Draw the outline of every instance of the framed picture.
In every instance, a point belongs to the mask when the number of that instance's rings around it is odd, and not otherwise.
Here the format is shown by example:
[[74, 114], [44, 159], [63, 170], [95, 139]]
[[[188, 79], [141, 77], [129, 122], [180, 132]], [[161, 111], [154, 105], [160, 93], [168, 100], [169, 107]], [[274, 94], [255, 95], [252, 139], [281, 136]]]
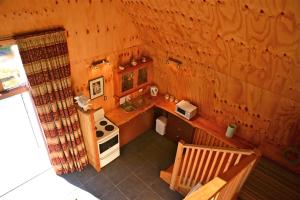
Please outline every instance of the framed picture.
[[89, 84], [90, 96], [91, 99], [94, 99], [103, 95], [104, 95], [104, 78], [102, 75], [101, 77], [91, 80], [89, 80]]

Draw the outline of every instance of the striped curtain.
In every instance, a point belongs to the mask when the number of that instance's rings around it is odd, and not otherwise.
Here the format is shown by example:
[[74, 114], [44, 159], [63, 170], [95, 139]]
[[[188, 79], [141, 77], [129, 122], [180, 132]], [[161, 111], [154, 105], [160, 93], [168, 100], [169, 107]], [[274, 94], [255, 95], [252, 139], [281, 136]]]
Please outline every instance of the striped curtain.
[[71, 88], [70, 65], [69, 61], [67, 44], [64, 30], [56, 30], [42, 33], [18, 37], [17, 42], [27, 77], [31, 87], [31, 92], [45, 136], [51, 163], [57, 174], [62, 174], [82, 170], [84, 166], [88, 163], [87, 155], [84, 144], [76, 109], [74, 105], [73, 96]]

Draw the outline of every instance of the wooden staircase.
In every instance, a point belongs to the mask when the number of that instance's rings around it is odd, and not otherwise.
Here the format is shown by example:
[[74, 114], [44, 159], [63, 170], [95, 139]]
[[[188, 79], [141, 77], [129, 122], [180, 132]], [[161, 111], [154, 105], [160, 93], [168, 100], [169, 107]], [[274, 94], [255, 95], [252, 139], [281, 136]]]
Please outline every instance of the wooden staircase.
[[[166, 183], [170, 184], [170, 188], [179, 192], [184, 196], [186, 200], [201, 199], [205, 200], [212, 199], [216, 200], [217, 199], [225, 200], [233, 199], [237, 194], [253, 167], [261, 155], [257, 150], [239, 149], [224, 147], [217, 147], [189, 144], [184, 144], [184, 142], [179, 142], [176, 155], [175, 163], [167, 169], [160, 172], [160, 176]], [[199, 181], [203, 186], [189, 194], [189, 192]]]
[[160, 173], [160, 178], [164, 180], [166, 183], [170, 184], [172, 175], [172, 173], [174, 165], [171, 165], [170, 167], [165, 170], [161, 170]]

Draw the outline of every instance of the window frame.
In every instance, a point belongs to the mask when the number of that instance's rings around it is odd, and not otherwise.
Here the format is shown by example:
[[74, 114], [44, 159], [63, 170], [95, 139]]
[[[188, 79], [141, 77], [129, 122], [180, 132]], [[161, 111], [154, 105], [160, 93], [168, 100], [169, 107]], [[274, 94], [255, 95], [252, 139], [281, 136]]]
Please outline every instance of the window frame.
[[[0, 92], [0, 100], [16, 95], [20, 94], [26, 91], [29, 91], [29, 87], [28, 82], [26, 84], [22, 85], [19, 86], [15, 88], [9, 89], [5, 91]], [[2, 46], [13, 45], [17, 45], [16, 40], [12, 38], [2, 39], [0, 37], [0, 47]]]

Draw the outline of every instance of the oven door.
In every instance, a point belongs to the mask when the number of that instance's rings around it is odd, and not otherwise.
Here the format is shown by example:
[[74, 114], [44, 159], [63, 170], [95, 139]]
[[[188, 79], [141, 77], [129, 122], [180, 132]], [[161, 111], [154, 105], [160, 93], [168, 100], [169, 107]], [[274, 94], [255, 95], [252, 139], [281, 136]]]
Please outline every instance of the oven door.
[[117, 133], [116, 135], [106, 141], [102, 143], [97, 144], [99, 145], [99, 151], [100, 157], [106, 156], [104, 155], [106, 154], [110, 154], [109, 152], [114, 149], [119, 146], [119, 138]]

